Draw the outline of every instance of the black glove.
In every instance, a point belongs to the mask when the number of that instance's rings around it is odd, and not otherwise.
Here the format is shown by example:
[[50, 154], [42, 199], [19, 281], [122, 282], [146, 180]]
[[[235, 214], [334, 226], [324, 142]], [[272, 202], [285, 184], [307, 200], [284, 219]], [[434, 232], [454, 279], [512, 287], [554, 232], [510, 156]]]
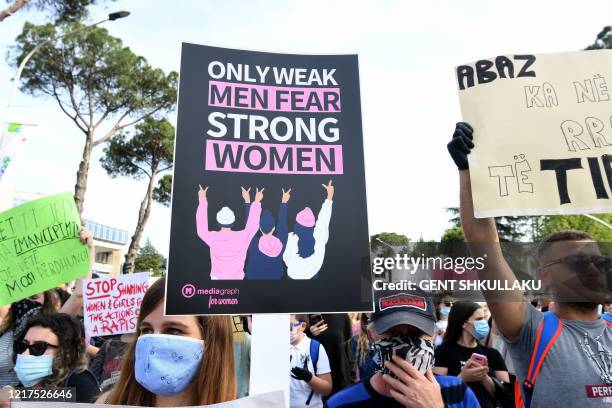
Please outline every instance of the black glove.
[[447, 144], [447, 148], [452, 158], [459, 170], [467, 170], [469, 166], [467, 157], [471, 150], [474, 146], [473, 141], [473, 129], [467, 122], [458, 122], [451, 141]]
[[296, 379], [305, 381], [307, 383], [311, 380], [313, 375], [308, 369], [297, 367], [293, 367], [291, 370], [291, 376]]

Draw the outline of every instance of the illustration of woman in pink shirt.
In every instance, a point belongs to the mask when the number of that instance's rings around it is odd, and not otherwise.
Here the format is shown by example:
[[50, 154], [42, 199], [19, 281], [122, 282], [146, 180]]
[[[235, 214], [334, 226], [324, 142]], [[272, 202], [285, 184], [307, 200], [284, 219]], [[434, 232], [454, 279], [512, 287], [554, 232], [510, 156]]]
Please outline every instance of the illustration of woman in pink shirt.
[[220, 231], [210, 231], [208, 224], [208, 209], [207, 194], [208, 186], [204, 189], [199, 185], [198, 197], [199, 203], [196, 214], [197, 235], [210, 247], [211, 271], [210, 275], [212, 280], [244, 280], [244, 265], [249, 244], [258, 230], [261, 212], [261, 204], [264, 188], [256, 190], [254, 201], [251, 205], [246, 225], [243, 230], [235, 231], [231, 229], [236, 217], [230, 208], [224, 207], [218, 212], [216, 218], [220, 227]]

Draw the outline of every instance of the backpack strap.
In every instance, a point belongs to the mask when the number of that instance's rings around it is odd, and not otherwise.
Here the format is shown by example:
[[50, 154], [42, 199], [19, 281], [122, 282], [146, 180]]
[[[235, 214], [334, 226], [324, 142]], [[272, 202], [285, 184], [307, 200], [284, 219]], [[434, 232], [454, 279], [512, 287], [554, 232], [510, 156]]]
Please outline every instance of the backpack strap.
[[[317, 371], [317, 365], [319, 357], [320, 342], [314, 339], [311, 339], [310, 346], [310, 351], [311, 361], [313, 365], [314, 373], [313, 373], [316, 377]], [[308, 398], [305, 405], [309, 405], [311, 401], [314, 394], [314, 390], [311, 390], [311, 391]]]
[[317, 373], [317, 365], [319, 357], [320, 342], [314, 339], [311, 339], [310, 348], [310, 353], [311, 359], [313, 366], [315, 376]]
[[[533, 391], [536, 381], [538, 375], [542, 365], [546, 357], [562, 330], [562, 321], [552, 312], [544, 312], [544, 320], [540, 323], [534, 345], [527, 374], [522, 384], [524, 397], [524, 401], [517, 401], [517, 407], [521, 407], [530, 408]], [[515, 395], [520, 399], [521, 395], [520, 392]]]
[[608, 313], [604, 313], [600, 316], [606, 321], [608, 327], [611, 326], [612, 326], [612, 315], [606, 314]]

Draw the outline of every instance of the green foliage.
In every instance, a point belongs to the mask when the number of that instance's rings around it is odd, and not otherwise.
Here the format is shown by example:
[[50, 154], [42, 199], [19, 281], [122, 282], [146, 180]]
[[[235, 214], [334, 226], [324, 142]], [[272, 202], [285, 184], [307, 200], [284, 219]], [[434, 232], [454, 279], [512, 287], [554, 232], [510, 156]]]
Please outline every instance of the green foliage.
[[392, 257], [399, 253], [404, 253], [407, 251], [410, 240], [407, 236], [391, 232], [385, 232], [377, 234], [371, 236], [371, 251], [381, 257]]
[[454, 227], [446, 229], [441, 238], [441, 242], [443, 243], [460, 242], [464, 242], [464, 236], [463, 231], [461, 227]]
[[152, 244], [148, 238], [146, 243], [140, 250], [138, 256], [135, 261], [135, 271], [152, 271], [153, 276], [165, 276], [164, 258], [157, 250]]
[[151, 178], [160, 172], [170, 169], [173, 163], [173, 151], [174, 127], [165, 119], [158, 120], [148, 116], [141, 122], [135, 126], [135, 130], [130, 137], [127, 133], [121, 133], [111, 139], [104, 151], [104, 156], [101, 160], [102, 166], [113, 179], [119, 175], [140, 179], [145, 176]]
[[587, 50], [608, 49], [612, 49], [612, 26], [605, 26], [598, 34], [593, 44], [589, 45], [586, 49]]
[[5, 3], [9, 4], [13, 4], [13, 7], [17, 7], [13, 12], [18, 11], [21, 9], [25, 10], [32, 9], [45, 13], [56, 22], [73, 22], [85, 19], [88, 15], [88, 7], [101, 2], [97, 0], [34, 0], [24, 1], [22, 5], [16, 5], [16, 0], [6, 0]]
[[[584, 231], [590, 234], [599, 242], [612, 242], [612, 231], [605, 226], [583, 215], [556, 215], [552, 216], [510, 217], [502, 217], [496, 218], [496, 222], [501, 242], [539, 242], [549, 234], [557, 231], [568, 230], [579, 230]], [[449, 208], [446, 210], [455, 216], [450, 220], [451, 228], [446, 230], [442, 238], [442, 242], [459, 237], [459, 232], [463, 238], [463, 233], [461, 229], [458, 214], [458, 208]], [[609, 224], [612, 224], [612, 214], [596, 214], [594, 216]]]
[[[177, 72], [172, 72], [167, 75], [161, 70], [152, 68], [144, 58], [136, 55], [128, 47], [124, 47], [121, 40], [108, 34], [106, 29], [99, 27], [84, 28], [82, 23], [65, 23], [55, 26], [51, 24], [37, 25], [26, 22], [23, 29], [9, 55], [10, 62], [16, 67], [29, 51], [42, 42], [66, 32], [83, 29], [79, 32], [45, 46], [33, 56], [23, 71], [21, 90], [34, 96], [47, 95], [55, 99], [64, 113], [85, 133], [95, 129], [106, 120], [115, 119], [114, 124], [101, 140], [95, 141], [94, 145], [105, 141], [117, 131], [136, 122], [144, 117], [159, 111], [171, 109], [176, 101]], [[124, 118], [137, 118], [125, 124]]]
[[[551, 233], [564, 230], [578, 230], [586, 232], [593, 236], [598, 242], [612, 242], [612, 230], [601, 224], [585, 216], [581, 215], [560, 216], [557, 215], [553, 216], [543, 216], [542, 227], [534, 238], [534, 241], [538, 242]], [[594, 216], [609, 224], [612, 224], [612, 214], [594, 214]]]
[[153, 200], [167, 207], [170, 206], [171, 200], [172, 178], [172, 174], [168, 174], [160, 178], [157, 186], [153, 191]]

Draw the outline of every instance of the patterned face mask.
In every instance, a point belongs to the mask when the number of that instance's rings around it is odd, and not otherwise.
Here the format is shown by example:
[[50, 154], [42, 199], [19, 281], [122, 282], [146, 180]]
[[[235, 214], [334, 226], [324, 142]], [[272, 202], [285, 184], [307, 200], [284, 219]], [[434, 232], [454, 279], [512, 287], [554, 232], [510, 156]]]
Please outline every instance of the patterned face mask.
[[160, 334], [148, 334], [139, 336], [136, 344], [135, 357], [135, 377], [137, 382], [153, 394], [164, 396], [176, 395], [187, 387], [192, 381], [198, 372], [204, 352], [204, 341], [181, 336]]
[[374, 353], [373, 360], [376, 365], [378, 370], [394, 378], [398, 378], [383, 364], [387, 361], [392, 361], [392, 357], [396, 355], [412, 364], [418, 371], [424, 374], [434, 365], [434, 350], [432, 342], [419, 337], [405, 336], [397, 336], [395, 337], [382, 339], [376, 342], [372, 346]]

